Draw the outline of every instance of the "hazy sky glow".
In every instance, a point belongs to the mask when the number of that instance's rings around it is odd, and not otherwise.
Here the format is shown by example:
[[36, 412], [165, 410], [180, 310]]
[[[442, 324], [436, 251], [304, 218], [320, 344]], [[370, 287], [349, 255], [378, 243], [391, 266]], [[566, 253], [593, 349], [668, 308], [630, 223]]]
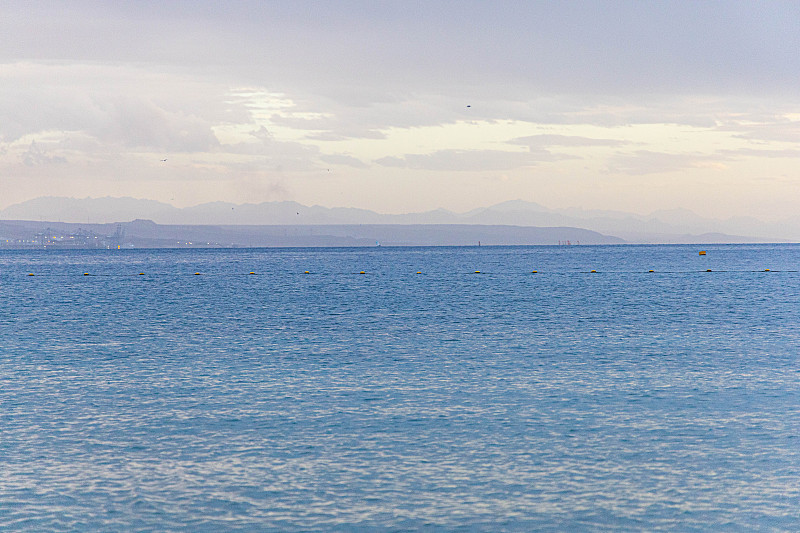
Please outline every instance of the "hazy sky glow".
[[640, 213], [682, 207], [713, 217], [748, 215], [770, 220], [794, 214], [800, 198], [800, 2], [487, 1], [387, 2], [376, 1], [294, 2], [4, 2], [0, 19], [0, 208], [38, 196], [134, 196], [186, 206], [209, 201], [256, 202], [291, 199], [306, 204], [361, 207], [383, 212], [421, 211], [440, 207], [460, 211], [512, 199], [530, 200], [552, 207], [615, 209]]

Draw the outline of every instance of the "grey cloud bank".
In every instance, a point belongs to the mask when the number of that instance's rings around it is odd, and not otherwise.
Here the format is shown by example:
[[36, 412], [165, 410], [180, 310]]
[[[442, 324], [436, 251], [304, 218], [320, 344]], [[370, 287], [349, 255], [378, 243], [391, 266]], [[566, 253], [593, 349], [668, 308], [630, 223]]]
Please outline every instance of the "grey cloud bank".
[[4, 6], [2, 61], [95, 61], [173, 65], [205, 70], [237, 71], [253, 78], [269, 77], [306, 86], [312, 80], [321, 85], [350, 84], [355, 79], [401, 87], [468, 87], [497, 79], [493, 87], [524, 87], [557, 92], [632, 94], [667, 92], [672, 93], [794, 91], [794, 73], [800, 70], [800, 38], [796, 29], [800, 6], [789, 2], [682, 2], [586, 1], [547, 2], [509, 1], [489, 2], [471, 0], [434, 2], [254, 2], [73, 2], [55, 5], [48, 2], [13, 2]]

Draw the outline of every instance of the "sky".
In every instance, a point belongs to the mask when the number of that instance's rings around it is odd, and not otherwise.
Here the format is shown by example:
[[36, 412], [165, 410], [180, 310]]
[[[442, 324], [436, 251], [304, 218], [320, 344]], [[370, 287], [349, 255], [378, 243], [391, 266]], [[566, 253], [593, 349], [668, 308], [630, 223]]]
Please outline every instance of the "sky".
[[687, 209], [709, 217], [751, 216], [771, 221], [795, 215], [800, 191], [800, 1], [413, 1], [229, 1], [45, 2], [0, 1], [0, 208], [41, 196], [148, 198], [183, 207], [214, 201], [245, 203], [288, 200], [331, 207], [360, 207], [386, 213], [416, 212], [442, 208], [459, 212], [518, 198], [554, 208], [606, 209], [645, 214], [660, 210]]

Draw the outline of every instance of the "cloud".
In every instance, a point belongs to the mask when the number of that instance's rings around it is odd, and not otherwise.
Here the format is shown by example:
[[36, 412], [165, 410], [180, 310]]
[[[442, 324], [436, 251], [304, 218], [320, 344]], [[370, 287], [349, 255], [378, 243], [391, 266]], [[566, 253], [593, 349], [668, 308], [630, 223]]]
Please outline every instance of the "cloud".
[[355, 157], [343, 154], [328, 154], [326, 155], [322, 155], [318, 158], [323, 162], [338, 165], [343, 165], [361, 169], [368, 168], [368, 165], [359, 159], [355, 158]]
[[[389, 102], [348, 105], [322, 97], [306, 96], [295, 101], [292, 107], [270, 117], [272, 124], [306, 132], [304, 138], [313, 141], [338, 141], [356, 139], [386, 139], [390, 130], [474, 123], [525, 122], [536, 124], [561, 125], [590, 125], [602, 128], [617, 128], [626, 126], [648, 124], [676, 124], [699, 128], [716, 128], [722, 120], [733, 112], [751, 108], [754, 104], [724, 98], [663, 96], [658, 98], [642, 97], [624, 97], [526, 94], [518, 99], [504, 99], [490, 93], [475, 99], [462, 94], [448, 95], [433, 92], [398, 94]], [[612, 139], [565, 139], [541, 137], [538, 141], [549, 143], [550, 146], [610, 146], [616, 141]], [[528, 145], [524, 139], [513, 144]]]
[[775, 117], [771, 122], [736, 124], [720, 127], [720, 130], [738, 132], [733, 137], [754, 141], [776, 141], [783, 142], [800, 143], [800, 121], [788, 120], [782, 117]]
[[218, 146], [219, 142], [212, 130], [212, 123], [198, 116], [165, 109], [146, 99], [126, 97], [103, 102], [99, 106], [103, 115], [101, 121], [89, 127], [88, 132], [104, 139], [113, 139], [128, 148], [142, 148], [164, 152], [192, 152], [209, 151]]
[[272, 115], [269, 120], [273, 124], [307, 132], [306, 137], [311, 140], [334, 141], [353, 139], [385, 139], [387, 130], [394, 128], [403, 128], [433, 126], [456, 122], [470, 117], [465, 112], [461, 101], [456, 107], [453, 102], [445, 102], [440, 95], [395, 95], [388, 101], [357, 104], [344, 103], [326, 98], [300, 98], [291, 108]]
[[718, 167], [720, 163], [731, 158], [720, 154], [709, 155], [702, 154], [670, 153], [640, 150], [630, 154], [617, 154], [610, 159], [607, 168], [612, 173], [619, 173], [633, 175], [643, 175], [674, 172], [690, 168], [705, 167]]
[[262, 127], [249, 132], [250, 141], [226, 144], [222, 146], [215, 152], [207, 155], [208, 159], [216, 159], [219, 166], [227, 169], [252, 172], [260, 169], [284, 172], [288, 171], [305, 172], [320, 170], [318, 162], [320, 155], [318, 147], [294, 141], [284, 141], [276, 139], [266, 128]]
[[376, 140], [385, 139], [386, 135], [379, 131], [372, 129], [359, 128], [348, 130], [338, 129], [334, 131], [330, 130], [317, 133], [312, 133], [305, 136], [306, 139], [312, 141], [319, 141], [330, 142], [343, 141], [355, 139]]
[[762, 149], [740, 148], [735, 150], [721, 150], [720, 153], [730, 157], [741, 157], [774, 158], [800, 158], [800, 149]]
[[761, 94], [794, 93], [800, 62], [800, 37], [796, 29], [800, 6], [791, 2], [634, 2], [625, 0], [573, 2], [478, 1], [417, 3], [413, 5], [347, 0], [340, 2], [175, 2], [99, 3], [80, 0], [66, 4], [13, 3], [5, 7], [0, 29], [0, 62], [20, 59], [136, 63], [217, 71], [264, 86], [281, 79], [293, 93], [304, 88], [346, 103], [380, 101], [380, 95], [400, 89], [416, 94], [483, 87], [492, 91], [501, 99], [513, 94], [686, 94], [733, 93]]
[[522, 167], [533, 166], [541, 162], [569, 158], [569, 156], [557, 156], [545, 151], [533, 152], [516, 152], [493, 150], [452, 150], [442, 150], [428, 154], [407, 154], [400, 157], [385, 157], [374, 161], [381, 166], [442, 171], [503, 171]]
[[49, 131], [83, 134], [95, 137], [106, 145], [117, 145], [121, 148], [136, 148], [164, 152], [192, 152], [212, 149], [218, 142], [211, 128], [218, 121], [236, 113], [226, 113], [230, 105], [224, 103], [222, 87], [214, 88], [201, 80], [172, 75], [156, 74], [131, 67], [119, 67], [100, 65], [55, 65], [19, 63], [0, 66], [0, 116], [6, 117], [0, 124], [0, 136], [8, 143], [24, 136]]
[[508, 142], [511, 144], [522, 145], [531, 148], [540, 148], [556, 146], [565, 147], [615, 147], [624, 145], [630, 142], [614, 139], [601, 139], [576, 136], [549, 134], [536, 135], [516, 138]]
[[66, 158], [59, 156], [48, 156], [44, 150], [34, 141], [32, 141], [27, 151], [22, 156], [23, 163], [27, 166], [35, 166], [57, 164], [63, 164], [67, 162]]

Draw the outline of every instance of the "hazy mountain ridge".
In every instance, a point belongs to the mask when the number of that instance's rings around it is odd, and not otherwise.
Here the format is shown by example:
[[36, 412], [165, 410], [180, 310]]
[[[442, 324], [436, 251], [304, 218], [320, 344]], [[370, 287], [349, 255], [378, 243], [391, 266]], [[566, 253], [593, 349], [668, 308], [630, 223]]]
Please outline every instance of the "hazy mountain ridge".
[[357, 208], [307, 206], [291, 201], [237, 204], [226, 202], [211, 202], [185, 208], [178, 208], [166, 203], [146, 199], [104, 197], [79, 199], [60, 197], [41, 197], [10, 206], [0, 212], [0, 220], [22, 220], [85, 223], [108, 223], [147, 219], [163, 225], [291, 225], [295, 226], [320, 225], [400, 224], [405, 225], [443, 224], [492, 225], [523, 227], [572, 227], [620, 237], [628, 242], [698, 242], [699, 237], [714, 238], [721, 242], [800, 241], [800, 218], [769, 224], [750, 217], [736, 217], [725, 220], [706, 218], [684, 209], [658, 211], [645, 216], [617, 211], [587, 210], [578, 208], [552, 209], [533, 202], [514, 200], [461, 213], [438, 209], [426, 212], [402, 214], [384, 214]]

